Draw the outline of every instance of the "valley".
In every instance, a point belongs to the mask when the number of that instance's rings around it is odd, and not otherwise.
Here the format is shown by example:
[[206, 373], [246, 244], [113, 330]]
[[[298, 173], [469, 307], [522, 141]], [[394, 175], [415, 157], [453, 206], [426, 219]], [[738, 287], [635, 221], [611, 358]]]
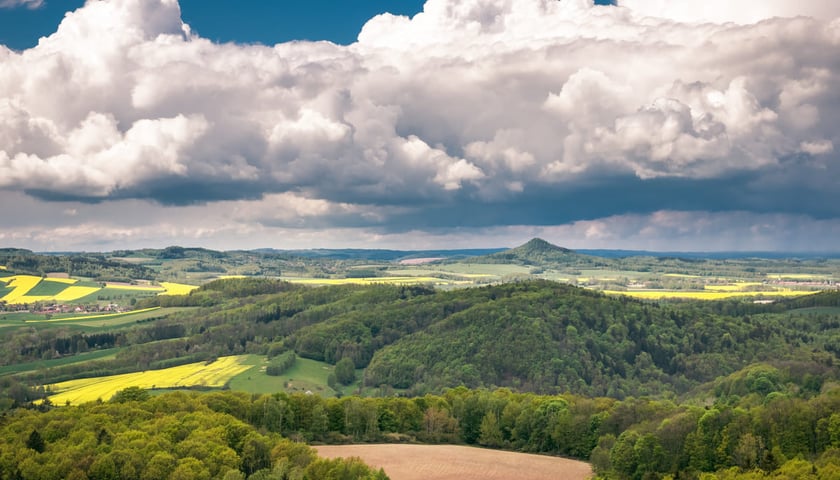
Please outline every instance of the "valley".
[[[756, 469], [772, 474], [806, 466], [829, 479], [837, 467], [832, 456], [840, 441], [833, 427], [840, 408], [840, 292], [836, 289], [839, 261], [831, 258], [677, 258], [652, 256], [602, 257], [577, 253], [536, 239], [517, 248], [474, 255], [447, 252], [381, 253], [358, 251], [313, 255], [270, 252], [220, 252], [178, 248], [70, 256], [3, 252], [0, 369], [0, 409], [36, 416], [33, 424], [49, 450], [66, 441], [52, 426], [56, 415], [85, 415], [100, 408], [207, 412], [234, 418], [277, 458], [301, 454], [300, 469], [334, 468], [286, 441], [336, 445], [317, 449], [328, 457], [359, 454], [379, 473], [401, 480], [423, 471], [427, 478], [469, 477], [508, 478], [524, 460], [496, 450], [457, 450], [468, 446], [547, 455], [545, 473], [534, 459], [527, 478], [540, 479], [559, 467], [576, 479], [594, 473], [603, 478], [702, 474], [709, 478], [735, 478]], [[0, 432], [10, 449], [0, 468], [25, 461], [23, 428], [14, 417]], [[230, 444], [244, 474], [256, 474], [268, 461], [251, 458], [242, 444]], [[549, 466], [558, 456], [586, 461], [573, 467]], [[117, 421], [111, 433], [126, 442], [131, 431]], [[114, 456], [115, 468], [144, 468]], [[409, 462], [420, 458], [434, 473]], [[499, 461], [491, 465], [479, 455], [490, 455]], [[395, 457], [395, 448], [412, 449]]]

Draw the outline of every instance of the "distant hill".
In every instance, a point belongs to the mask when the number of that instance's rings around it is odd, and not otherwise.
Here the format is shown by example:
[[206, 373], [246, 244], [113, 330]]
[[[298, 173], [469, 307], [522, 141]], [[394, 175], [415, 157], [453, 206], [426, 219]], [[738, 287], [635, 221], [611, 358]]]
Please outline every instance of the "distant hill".
[[543, 266], [560, 265], [567, 266], [571, 265], [586, 266], [606, 266], [611, 260], [578, 253], [572, 250], [558, 246], [539, 238], [534, 238], [521, 246], [488, 255], [471, 258], [466, 261], [473, 263], [486, 263], [515, 264], [535, 266]]

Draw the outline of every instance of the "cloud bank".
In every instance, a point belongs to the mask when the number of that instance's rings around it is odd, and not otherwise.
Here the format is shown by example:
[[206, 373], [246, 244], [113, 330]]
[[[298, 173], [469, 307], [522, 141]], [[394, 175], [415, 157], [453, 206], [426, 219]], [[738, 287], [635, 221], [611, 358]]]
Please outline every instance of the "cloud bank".
[[[423, 11], [412, 18], [382, 14], [370, 20], [350, 47], [317, 41], [266, 45], [215, 44], [182, 22], [176, 0], [96, 0], [67, 15], [55, 33], [21, 53], [0, 46], [0, 198], [21, 200], [33, 210], [98, 212], [85, 231], [92, 236], [118, 224], [118, 206], [132, 205], [143, 229], [187, 212], [202, 218], [203, 234], [175, 230], [144, 239], [151, 242], [222, 238], [233, 248], [245, 241], [234, 232], [263, 231], [266, 246], [284, 248], [280, 232], [351, 230], [360, 243], [404, 236], [442, 240], [454, 232], [474, 239], [506, 229], [555, 229], [555, 238], [580, 233], [581, 224], [606, 232], [599, 247], [642, 248], [671, 237], [674, 249], [703, 248], [675, 230], [656, 228], [663, 216], [691, 223], [710, 218], [727, 240], [719, 248], [755, 250], [752, 239], [776, 250], [817, 248], [790, 231], [807, 226], [833, 232], [840, 215], [840, 56], [840, 7], [829, 2], [776, 0], [708, 1], [623, 0], [616, 6], [597, 6], [590, 0], [428, 0]], [[51, 229], [35, 216], [5, 213], [0, 224], [18, 226], [3, 234], [32, 242]], [[623, 231], [626, 218], [650, 225], [646, 235]], [[77, 215], [60, 215], [54, 220], [62, 227], [80, 222]]]

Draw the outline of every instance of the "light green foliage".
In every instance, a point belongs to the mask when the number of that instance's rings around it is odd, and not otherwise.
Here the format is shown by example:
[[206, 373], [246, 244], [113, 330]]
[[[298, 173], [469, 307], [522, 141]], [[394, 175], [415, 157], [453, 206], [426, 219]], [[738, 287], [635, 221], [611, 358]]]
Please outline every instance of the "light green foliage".
[[276, 434], [262, 435], [252, 426], [228, 414], [216, 412], [207, 406], [206, 400], [217, 406], [236, 403], [236, 395], [209, 397], [174, 393], [132, 402], [95, 404], [57, 409], [42, 413], [21, 410], [6, 418], [0, 428], [0, 478], [114, 478], [167, 479], [241, 479], [248, 475], [277, 474], [282, 476], [266, 478], [382, 479], [386, 477], [357, 460], [332, 460], [325, 463], [308, 447], [282, 439]]

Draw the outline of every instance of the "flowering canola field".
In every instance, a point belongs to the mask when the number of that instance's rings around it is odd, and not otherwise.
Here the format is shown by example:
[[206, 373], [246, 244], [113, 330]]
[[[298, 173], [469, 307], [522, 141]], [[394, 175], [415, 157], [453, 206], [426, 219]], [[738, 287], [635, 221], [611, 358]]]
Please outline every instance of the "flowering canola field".
[[[29, 275], [14, 275], [16, 276], [7, 277], [0, 279], [0, 280], [7, 284], [7, 286], [14, 287], [14, 290], [6, 295], [0, 300], [4, 300], [7, 304], [26, 303], [25, 295], [41, 281], [41, 277]], [[21, 301], [22, 297], [25, 300]]]
[[606, 290], [602, 292], [609, 295], [622, 295], [636, 298], [653, 300], [670, 299], [717, 300], [736, 297], [752, 297], [761, 295], [767, 297], [791, 297], [802, 296], [817, 293], [812, 291], [792, 290], [783, 290], [759, 292], [737, 291], [715, 291], [711, 290], [701, 291], [688, 291], [672, 290], [608, 291]]
[[101, 399], [106, 402], [117, 392], [129, 387], [149, 388], [206, 387], [221, 387], [234, 376], [254, 366], [243, 364], [248, 356], [232, 356], [220, 358], [209, 364], [199, 362], [165, 369], [67, 381], [47, 386], [55, 394], [48, 396], [52, 403], [59, 406], [69, 404], [76, 405]]

